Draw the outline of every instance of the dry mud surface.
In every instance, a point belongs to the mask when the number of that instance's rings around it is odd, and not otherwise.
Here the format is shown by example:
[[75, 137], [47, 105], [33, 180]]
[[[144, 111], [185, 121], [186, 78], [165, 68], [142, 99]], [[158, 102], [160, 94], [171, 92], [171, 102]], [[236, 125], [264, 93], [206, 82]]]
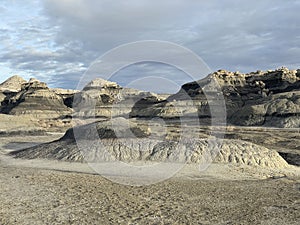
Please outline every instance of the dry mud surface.
[[285, 178], [258, 180], [233, 180], [211, 179], [174, 178], [154, 185], [138, 187], [134, 187], [117, 184], [105, 179], [98, 175], [76, 173], [27, 168], [15, 168], [0, 166], [0, 197], [1, 201], [0, 212], [0, 224], [271, 224], [300, 224], [300, 180]]
[[0, 224], [273, 224], [300, 224], [300, 182], [299, 169], [292, 167], [285, 171], [265, 171], [261, 168], [254, 169], [224, 165], [213, 165], [202, 174], [191, 168], [187, 168], [177, 176], [159, 183], [140, 187], [123, 185], [115, 183], [96, 174], [84, 164], [60, 162], [47, 160], [17, 160], [7, 157], [5, 153], [41, 142], [57, 139], [61, 134], [52, 134], [51, 136], [13, 137], [0, 137]]

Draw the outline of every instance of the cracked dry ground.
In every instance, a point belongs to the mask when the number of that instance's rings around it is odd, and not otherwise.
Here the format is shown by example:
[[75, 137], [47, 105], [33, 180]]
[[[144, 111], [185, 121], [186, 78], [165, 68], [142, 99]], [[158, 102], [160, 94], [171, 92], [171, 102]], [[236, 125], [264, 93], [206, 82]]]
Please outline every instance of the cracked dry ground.
[[176, 178], [150, 186], [134, 187], [119, 185], [96, 175], [27, 168], [19, 168], [0, 166], [0, 224], [273, 224], [300, 224], [300, 180], [289, 178], [258, 180], [245, 180], [235, 181], [206, 179], [196, 180], [185, 178]]

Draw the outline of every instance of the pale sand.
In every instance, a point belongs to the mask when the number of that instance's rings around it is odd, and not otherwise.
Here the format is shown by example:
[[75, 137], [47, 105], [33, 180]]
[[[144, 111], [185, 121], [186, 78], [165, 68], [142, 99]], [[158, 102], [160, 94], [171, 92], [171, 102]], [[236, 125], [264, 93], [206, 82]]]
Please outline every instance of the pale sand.
[[69, 173], [49, 170], [0, 166], [0, 197], [1, 201], [0, 212], [0, 224], [141, 224], [295, 224], [299, 224], [300, 218], [299, 212], [300, 208], [300, 180], [295, 178], [285, 178], [258, 180], [227, 180], [206, 178], [200, 179], [184, 179], [174, 178], [154, 185], [137, 187], [126, 186], [114, 183], [97, 175], [85, 174], [70, 172]]

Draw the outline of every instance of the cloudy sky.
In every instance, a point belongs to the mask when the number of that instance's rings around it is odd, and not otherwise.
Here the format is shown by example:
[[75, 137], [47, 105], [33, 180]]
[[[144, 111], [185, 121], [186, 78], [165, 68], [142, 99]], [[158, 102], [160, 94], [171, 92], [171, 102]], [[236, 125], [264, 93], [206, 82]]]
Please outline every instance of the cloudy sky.
[[[99, 0], [0, 0], [0, 82], [15, 74], [19, 74], [25, 78], [34, 77], [46, 82], [52, 87], [76, 88], [79, 80], [94, 60], [113, 48], [126, 43], [144, 40], [160, 40], [173, 42], [191, 50], [200, 56], [212, 70], [224, 69], [245, 72], [260, 70], [273, 69], [283, 66], [293, 69], [300, 68], [300, 0], [263, 0], [257, 1], [235, 0], [162, 0], [131, 0], [121, 1]], [[139, 84], [149, 83], [157, 89], [163, 88], [167, 91], [173, 91], [172, 82], [179, 85], [192, 79], [184, 73], [172, 66], [147, 62], [130, 66], [115, 74], [112, 79], [124, 85], [137, 83], [138, 79], [144, 81]], [[152, 77], [159, 77], [164, 78], [158, 82]]]

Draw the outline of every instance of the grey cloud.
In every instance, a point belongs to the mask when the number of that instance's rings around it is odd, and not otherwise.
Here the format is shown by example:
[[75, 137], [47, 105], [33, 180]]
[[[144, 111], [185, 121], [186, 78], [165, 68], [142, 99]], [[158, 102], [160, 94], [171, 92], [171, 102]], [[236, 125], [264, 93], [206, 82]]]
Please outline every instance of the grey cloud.
[[[47, 77], [52, 86], [58, 85], [70, 88], [74, 87], [84, 72], [96, 58], [112, 48], [125, 43], [148, 39], [162, 40], [174, 42], [189, 48], [203, 58], [214, 71], [221, 68], [248, 72], [259, 69], [271, 69], [283, 66], [288, 66], [292, 68], [299, 68], [299, 61], [300, 53], [299, 48], [300, 34], [299, 23], [300, 17], [299, 13], [300, 5], [298, 0], [285, 1], [277, 0], [247, 1], [226, 0], [196, 1], [174, 0], [155, 1], [139, 0], [117, 1], [101, 0], [97, 1], [89, 0], [44, 0], [41, 6], [40, 16], [36, 20], [24, 21], [17, 21], [15, 26], [21, 28], [19, 31], [6, 28], [0, 35], [1, 42], [6, 43], [5, 47], [0, 46], [1, 54], [0, 61], [9, 63], [12, 67], [32, 72], [43, 78]], [[157, 65], [146, 64], [138, 65], [119, 72], [119, 81], [123, 83], [140, 78], [142, 72], [145, 77], [153, 75], [163, 77], [162, 73], [172, 73], [176, 78], [176, 83], [188, 81], [176, 68], [170, 69]], [[27, 44], [30, 48], [25, 48]]]
[[121, 85], [134, 88], [143, 90], [146, 86], [148, 88], [144, 90], [150, 90], [154, 92], [163, 93], [174, 93], [179, 90], [180, 86], [184, 83], [189, 82], [194, 79], [184, 72], [172, 66], [160, 63], [150, 62], [140, 63], [134, 64], [124, 68], [113, 75], [110, 80], [114, 81], [119, 82]]
[[0, 13], [4, 13], [6, 10], [6, 8], [1, 6], [0, 6]]
[[[279, 61], [280, 63], [273, 63], [278, 66], [290, 63], [280, 54], [296, 46], [295, 32], [299, 32], [299, 3], [295, 1], [284, 2], [276, 0], [274, 1], [268, 0], [251, 2], [247, 1], [179, 1], [164, 1], [160, 2], [138, 1], [128, 1], [121, 3], [113, 3], [109, 1], [85, 1], [79, 0], [62, 2], [57, 0], [55, 1], [47, 1], [47, 15], [55, 19], [62, 27], [62, 32], [57, 38], [58, 43], [63, 43], [73, 39], [82, 41], [84, 49], [98, 51], [100, 55], [104, 51], [123, 43], [145, 39], [160, 39], [174, 41], [189, 47], [205, 59], [214, 68], [224, 67], [229, 69], [258, 68], [267, 68], [272, 62]], [[262, 60], [251, 60], [250, 56], [263, 59], [269, 48], [273, 48], [277, 45], [281, 47], [279, 51], [266, 61]], [[262, 63], [249, 65], [249, 61], [258, 61]], [[248, 54], [249, 59], [241, 61], [242, 57], [246, 59]], [[80, 13], [73, 14], [74, 10]]]

